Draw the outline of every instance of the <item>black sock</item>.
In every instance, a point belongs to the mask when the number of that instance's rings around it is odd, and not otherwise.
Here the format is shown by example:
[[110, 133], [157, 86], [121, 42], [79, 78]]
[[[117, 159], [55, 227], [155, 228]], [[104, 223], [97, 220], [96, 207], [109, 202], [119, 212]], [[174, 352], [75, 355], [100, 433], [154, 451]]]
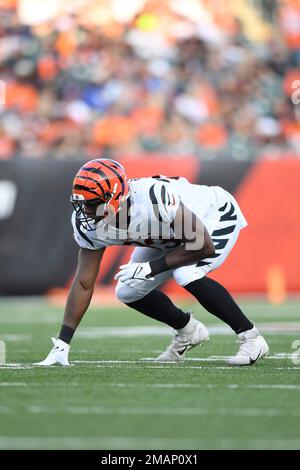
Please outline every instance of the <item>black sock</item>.
[[226, 323], [238, 334], [250, 329], [254, 326], [249, 319], [244, 314], [226, 289], [219, 283], [209, 278], [205, 277], [195, 281], [185, 286], [185, 289], [193, 295], [205, 309]]
[[76, 331], [72, 328], [68, 326], [64, 325], [62, 325], [58, 338], [68, 344], [70, 344], [70, 343], [75, 332]]
[[190, 319], [190, 314], [184, 312], [175, 306], [169, 298], [164, 293], [160, 291], [155, 289], [141, 299], [127, 304], [130, 307], [154, 319], [169, 325], [173, 328], [177, 330], [185, 327]]

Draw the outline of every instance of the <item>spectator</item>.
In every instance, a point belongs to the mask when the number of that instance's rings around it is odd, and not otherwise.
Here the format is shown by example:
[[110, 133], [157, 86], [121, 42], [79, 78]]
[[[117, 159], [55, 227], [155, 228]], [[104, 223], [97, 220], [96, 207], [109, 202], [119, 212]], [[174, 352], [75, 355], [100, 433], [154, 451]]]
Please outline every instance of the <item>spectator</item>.
[[15, 156], [38, 158], [87, 158], [104, 152], [117, 158], [119, 153], [134, 154], [159, 151], [176, 156], [191, 153], [210, 158], [255, 158], [257, 148], [277, 146], [299, 151], [299, 115], [291, 101], [290, 80], [300, 79], [299, 60], [299, 29], [295, 26], [300, 16], [299, 1], [285, 0], [268, 15], [269, 2], [262, 2], [263, 12], [255, 9], [252, 2], [239, 2], [239, 8], [217, 0], [193, 0], [186, 2], [135, 1], [124, 9], [124, 2], [94, 1], [72, 3], [67, 14], [57, 1], [57, 11], [46, 3], [29, 0], [7, 0], [1, 2], [0, 29], [0, 78], [6, 85], [6, 103], [0, 114], [0, 158], [11, 158]]

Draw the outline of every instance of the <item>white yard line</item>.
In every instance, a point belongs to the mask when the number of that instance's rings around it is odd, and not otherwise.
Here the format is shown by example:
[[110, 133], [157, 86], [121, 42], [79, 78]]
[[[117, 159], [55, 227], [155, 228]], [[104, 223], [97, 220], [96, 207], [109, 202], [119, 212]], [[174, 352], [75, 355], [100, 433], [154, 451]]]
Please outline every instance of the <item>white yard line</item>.
[[86, 360], [76, 360], [72, 361], [72, 363], [77, 364], [96, 364], [94, 365], [101, 364], [140, 364], [144, 362], [149, 361], [149, 359], [140, 359], [138, 360], [90, 360], [92, 361]]
[[0, 340], [5, 341], [29, 341], [33, 338], [29, 335], [17, 334], [1, 334], [0, 336]]
[[[186, 358], [184, 362], [175, 363], [167, 362], [163, 363], [155, 362], [156, 357], [147, 357], [134, 360], [77, 360], [71, 361], [71, 366], [75, 366], [98, 367], [117, 367], [123, 365], [129, 365], [132, 367], [162, 368], [174, 368], [195, 369], [210, 368], [210, 366], [194, 366], [189, 364], [199, 362], [205, 363], [212, 362], [224, 362], [231, 356], [216, 356], [212, 355], [207, 357], [196, 357]], [[31, 364], [21, 363], [8, 363], [0, 365], [0, 369], [12, 369], [19, 370], [37, 368], [41, 368], [43, 367]], [[268, 356], [263, 360], [293, 360], [293, 354], [282, 352]], [[226, 365], [222, 366], [213, 366], [211, 370], [219, 369], [242, 370], [249, 369], [246, 367], [232, 367]], [[293, 366], [295, 367], [274, 367], [273, 370], [298, 370], [300, 367]], [[52, 366], [53, 369], [61, 366]]]
[[255, 384], [247, 386], [247, 388], [258, 389], [270, 389], [289, 390], [300, 390], [300, 385], [290, 384]]
[[3, 369], [9, 369], [18, 370], [31, 369], [35, 367], [31, 364], [17, 363], [8, 363], [0, 365], [0, 370]]
[[169, 389], [176, 388], [200, 388], [207, 387], [207, 385], [199, 384], [190, 384], [184, 383], [186, 384], [164, 383], [147, 384], [135, 383], [112, 383], [110, 384], [106, 384], [106, 386], [118, 388], [165, 388]]
[[113, 383], [105, 385], [107, 386], [119, 388], [164, 388], [168, 389], [185, 388], [198, 388], [235, 389], [269, 389], [292, 390], [300, 390], [300, 385], [288, 384], [254, 384], [250, 385], [228, 384], [223, 385], [207, 383], [203, 384], [195, 384], [187, 383], [183, 384], [177, 383], [158, 383], [152, 384], [130, 383]]
[[[203, 383], [199, 384], [191, 383], [156, 383], [152, 384], [144, 383], [134, 383], [99, 383], [95, 384], [97, 388], [123, 388], [125, 389], [130, 388], [139, 389], [143, 388], [158, 389], [187, 389], [196, 388], [201, 389], [205, 388], [214, 389], [264, 389], [293, 390], [300, 390], [300, 385], [292, 384], [253, 384], [249, 385], [229, 384], [219, 385], [221, 384]], [[45, 387], [43, 386], [52, 387], [57, 387], [58, 383], [56, 382], [35, 382], [30, 381], [26, 382], [0, 382], [0, 386], [7, 387], [32, 386]], [[59, 387], [77, 387], [83, 384], [76, 382], [59, 382]]]
[[[146, 369], [182, 369], [186, 370], [190, 369], [205, 370], [226, 370], [237, 371], [238, 373], [249, 371], [249, 367], [234, 367], [223, 365], [225, 366], [191, 366], [186, 363], [167, 363], [167, 362], [162, 365], [151, 365], [147, 364]], [[116, 363], [114, 360], [112, 364], [106, 361], [102, 363], [88, 361], [83, 364], [87, 367], [98, 368], [124, 368], [125, 362]], [[28, 370], [37, 368], [42, 369], [49, 370], [49, 367], [38, 366], [34, 365], [14, 364], [7, 364], [5, 365], [0, 365], [0, 370]], [[127, 364], [132, 369], [137, 368], [137, 369], [145, 367], [146, 363], [145, 361], [134, 361], [130, 364], [128, 360]], [[273, 367], [272, 370], [289, 370], [293, 371], [300, 370], [300, 367], [295, 366], [293, 367]], [[61, 366], [51, 366], [50, 369], [57, 370], [57, 368], [61, 368]], [[69, 365], [75, 367], [74, 361]]]
[[[95, 436], [84, 437], [80, 436], [60, 436], [50, 437], [32, 436], [28, 437], [20, 436], [0, 436], [0, 449], [67, 449], [71, 450], [84, 449], [110, 450], [127, 449], [197, 449], [201, 449], [212, 448], [221, 450], [224, 449], [283, 449], [299, 449], [300, 445], [300, 439], [279, 439], [265, 438], [261, 439], [257, 438], [253, 439], [249, 438], [228, 438], [224, 437], [211, 439], [198, 437], [186, 438], [170, 438], [162, 436], [156, 437], [136, 437], [114, 436], [101, 437]], [[101, 455], [99, 455], [99, 461], [101, 461]], [[184, 453], [192, 453], [186, 451]]]
[[204, 407], [184, 407], [180, 408], [176, 407], [141, 407], [119, 406], [110, 407], [106, 406], [69, 406], [61, 408], [52, 406], [31, 405], [26, 408], [29, 413], [36, 414], [53, 414], [88, 415], [114, 415], [137, 416], [146, 416], [150, 415], [165, 416], [226, 416], [267, 417], [276, 417], [280, 416], [287, 417], [296, 417], [300, 416], [300, 410], [271, 408], [230, 408], [216, 407], [212, 408]]
[[28, 383], [22, 382], [0, 382], [0, 387], [13, 387], [24, 386], [28, 386], [30, 384], [31, 386], [31, 384], [29, 381]]
[[[0, 382], [0, 386], [7, 387], [12, 387], [25, 386], [29, 387], [34, 386], [42, 387], [47, 386], [58, 387], [77, 387], [85, 384], [81, 384], [77, 382], [63, 382], [59, 381], [59, 383], [57, 382], [35, 382], [30, 381], [26, 382]], [[98, 387], [103, 385], [101, 384], [97, 384]]]

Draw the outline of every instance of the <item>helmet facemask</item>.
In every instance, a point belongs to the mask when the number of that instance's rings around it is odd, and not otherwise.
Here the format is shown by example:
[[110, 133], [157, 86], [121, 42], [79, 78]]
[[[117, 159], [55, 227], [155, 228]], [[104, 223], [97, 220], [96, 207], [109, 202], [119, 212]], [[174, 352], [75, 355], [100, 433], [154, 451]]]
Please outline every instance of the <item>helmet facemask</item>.
[[75, 211], [76, 220], [80, 222], [84, 229], [91, 231], [95, 229], [95, 225], [102, 220], [107, 217], [109, 212], [108, 205], [112, 198], [114, 194], [107, 193], [103, 195], [105, 199], [96, 198], [89, 200], [81, 199], [80, 195], [74, 194], [71, 195], [70, 200], [72, 204]]

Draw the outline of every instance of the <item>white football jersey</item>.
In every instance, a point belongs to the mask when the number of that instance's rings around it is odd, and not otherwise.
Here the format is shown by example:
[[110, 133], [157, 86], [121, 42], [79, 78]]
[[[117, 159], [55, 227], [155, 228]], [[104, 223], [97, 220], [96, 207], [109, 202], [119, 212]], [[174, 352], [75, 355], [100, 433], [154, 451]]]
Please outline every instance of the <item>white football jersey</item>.
[[94, 230], [87, 230], [76, 220], [75, 211], [72, 216], [72, 222], [74, 233], [74, 238], [80, 247], [95, 250], [114, 245], [127, 245], [142, 246], [165, 250], [173, 249], [181, 244], [181, 240], [175, 240], [172, 224], [181, 202], [199, 217], [209, 231], [210, 225], [216, 211], [225, 198], [234, 198], [220, 187], [212, 187], [190, 184], [187, 179], [181, 177], [176, 179], [161, 176], [129, 180], [129, 196], [126, 204], [113, 219], [104, 219], [95, 225]]

